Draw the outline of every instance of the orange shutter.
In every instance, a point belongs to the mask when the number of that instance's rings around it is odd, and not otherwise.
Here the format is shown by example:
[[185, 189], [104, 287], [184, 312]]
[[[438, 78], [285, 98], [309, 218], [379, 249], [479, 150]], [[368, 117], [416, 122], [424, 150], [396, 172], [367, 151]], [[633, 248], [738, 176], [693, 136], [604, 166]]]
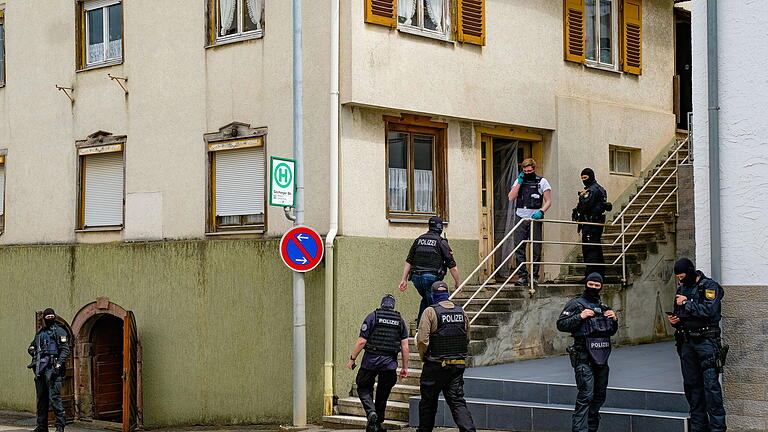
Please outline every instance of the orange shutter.
[[585, 35], [584, 0], [564, 0], [564, 48], [565, 60], [574, 62], [583, 63], [585, 59]]
[[459, 0], [457, 13], [458, 19], [458, 27], [457, 41], [484, 46], [486, 37], [485, 0]]
[[373, 24], [387, 26], [394, 29], [397, 25], [397, 16], [396, 12], [397, 6], [397, 0], [365, 0], [365, 22]]
[[623, 71], [632, 74], [640, 75], [642, 72], [642, 0], [623, 0], [622, 17], [622, 47]]

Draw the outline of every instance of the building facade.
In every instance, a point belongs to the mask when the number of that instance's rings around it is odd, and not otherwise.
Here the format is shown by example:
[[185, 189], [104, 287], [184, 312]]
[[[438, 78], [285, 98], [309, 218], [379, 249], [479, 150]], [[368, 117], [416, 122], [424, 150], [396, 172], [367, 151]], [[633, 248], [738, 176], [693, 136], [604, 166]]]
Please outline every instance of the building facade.
[[[98, 405], [99, 374], [86, 365], [100, 346], [93, 330], [133, 311], [141, 344], [138, 406], [146, 426], [194, 423], [285, 422], [290, 418], [290, 274], [277, 257], [277, 240], [291, 225], [280, 208], [267, 205], [267, 169], [270, 156], [292, 157], [291, 2], [263, 0], [202, 0], [189, 5], [143, 0], [78, 0], [48, 3], [7, 0], [0, 7], [0, 150], [2, 161], [2, 205], [0, 325], [6, 361], [0, 365], [0, 408], [31, 410], [35, 404], [24, 350], [34, 331], [34, 311], [51, 306], [70, 324], [81, 355], [73, 373], [72, 408], [79, 415], [110, 419], [118, 409]], [[510, 209], [504, 198], [521, 157], [536, 157], [540, 173], [552, 183], [554, 205], [546, 218], [569, 219], [584, 166], [593, 167], [611, 199], [621, 197], [671, 144], [676, 126], [672, 92], [675, 60], [673, 0], [479, 1], [354, 0], [341, 2], [340, 119], [340, 234], [335, 247], [334, 357], [342, 364], [364, 313], [396, 287], [411, 239], [426, 230], [428, 216], [442, 215], [462, 273], [470, 272], [504, 232]], [[303, 26], [304, 118], [307, 225], [328, 233], [330, 10], [324, 2], [305, 1]], [[308, 373], [311, 420], [322, 416], [323, 265], [308, 276]], [[411, 290], [397, 296], [405, 316], [415, 316], [418, 296]], [[353, 375], [338, 367], [334, 374], [335, 394], [347, 393]], [[574, 239], [573, 227], [547, 228], [547, 236]], [[547, 259], [564, 259], [570, 247], [545, 248]], [[543, 278], [557, 278], [559, 268], [546, 267]]]

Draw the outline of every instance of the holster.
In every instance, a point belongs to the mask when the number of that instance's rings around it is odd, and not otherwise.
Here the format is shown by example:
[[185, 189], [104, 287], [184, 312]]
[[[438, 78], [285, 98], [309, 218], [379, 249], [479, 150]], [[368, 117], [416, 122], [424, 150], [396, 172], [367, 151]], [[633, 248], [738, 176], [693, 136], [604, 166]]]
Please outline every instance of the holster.
[[730, 348], [728, 344], [723, 344], [719, 338], [716, 344], [717, 348], [716, 365], [718, 373], [723, 373], [725, 366], [727, 362], [727, 356]]
[[566, 350], [569, 356], [571, 364], [574, 368], [578, 365], [579, 353], [579, 349], [575, 346], [570, 346], [566, 348]]

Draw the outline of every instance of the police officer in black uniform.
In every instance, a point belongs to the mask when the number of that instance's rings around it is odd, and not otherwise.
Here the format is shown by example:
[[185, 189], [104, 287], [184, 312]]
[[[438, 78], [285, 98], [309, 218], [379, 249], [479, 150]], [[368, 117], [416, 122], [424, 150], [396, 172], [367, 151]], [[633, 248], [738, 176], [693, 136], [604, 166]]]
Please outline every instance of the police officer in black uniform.
[[605, 401], [609, 374], [608, 358], [611, 351], [611, 338], [618, 330], [617, 316], [610, 307], [601, 301], [600, 296], [603, 280], [599, 273], [592, 273], [586, 279], [586, 287], [582, 296], [569, 300], [556, 323], [559, 331], [571, 333], [575, 344], [567, 349], [574, 369], [578, 392], [572, 422], [572, 432], [596, 432], [599, 427], [600, 416], [599, 411]]
[[436, 281], [443, 280], [446, 270], [450, 271], [455, 283], [455, 287], [458, 287], [461, 281], [455, 260], [447, 239], [441, 236], [443, 229], [443, 221], [438, 216], [434, 216], [429, 219], [429, 228], [428, 232], [415, 239], [410, 250], [404, 266], [402, 278], [399, 287], [400, 291], [405, 291], [407, 287], [407, 280], [410, 278], [422, 298], [417, 318], [418, 323], [424, 310], [433, 303], [430, 294], [432, 284]]
[[703, 272], [696, 270], [692, 261], [686, 258], [681, 258], [675, 263], [674, 271], [680, 283], [675, 297], [674, 310], [668, 319], [675, 329], [676, 344], [681, 363], [685, 394], [690, 406], [691, 432], [726, 432], [726, 417], [719, 377], [725, 362], [728, 346], [721, 343], [719, 323], [721, 319], [721, 301], [724, 295], [722, 287], [715, 281], [706, 277]]
[[56, 316], [53, 309], [48, 308], [43, 312], [44, 326], [38, 331], [28, 349], [29, 354], [33, 357], [32, 363], [28, 366], [35, 373], [35, 383], [37, 398], [37, 425], [34, 432], [48, 432], [48, 417], [49, 403], [54, 412], [56, 419], [56, 432], [63, 432], [65, 425], [65, 413], [60, 396], [62, 379], [65, 375], [66, 361], [70, 354], [70, 350], [67, 332], [56, 324]]
[[462, 308], [449, 300], [448, 285], [441, 281], [436, 281], [432, 287], [432, 298], [436, 303], [426, 309], [420, 323], [417, 338], [417, 344], [420, 356], [424, 363], [421, 376], [420, 385], [421, 400], [419, 404], [419, 432], [431, 432], [434, 427], [439, 395], [441, 391], [451, 411], [454, 421], [461, 432], [476, 430], [464, 397], [463, 378], [468, 354], [469, 322]]
[[[356, 380], [358, 394], [365, 411], [368, 422], [366, 432], [382, 432], [385, 419], [386, 404], [392, 389], [397, 380], [397, 354], [402, 351], [402, 367], [400, 373], [401, 378], [407, 377], [409, 351], [407, 326], [395, 308], [395, 299], [392, 295], [388, 294], [383, 297], [380, 307], [366, 317], [362, 325], [358, 339], [354, 347], [347, 366], [351, 370], [355, 368], [355, 362], [361, 350], [365, 349], [361, 367], [357, 375]], [[374, 403], [373, 393], [374, 383], [378, 377], [378, 384]]]
[[[572, 210], [572, 220], [581, 222], [604, 223], [606, 219], [603, 212], [612, 210], [612, 204], [607, 201], [607, 191], [596, 181], [594, 171], [590, 168], [584, 168], [580, 174], [585, 188], [578, 192], [578, 206]], [[591, 263], [604, 264], [603, 249], [601, 245], [582, 245], [583, 259], [584, 263]], [[604, 227], [593, 225], [578, 225], [582, 235], [582, 243], [600, 243]], [[585, 276], [595, 272], [605, 276], [605, 266], [597, 265], [586, 265]]]

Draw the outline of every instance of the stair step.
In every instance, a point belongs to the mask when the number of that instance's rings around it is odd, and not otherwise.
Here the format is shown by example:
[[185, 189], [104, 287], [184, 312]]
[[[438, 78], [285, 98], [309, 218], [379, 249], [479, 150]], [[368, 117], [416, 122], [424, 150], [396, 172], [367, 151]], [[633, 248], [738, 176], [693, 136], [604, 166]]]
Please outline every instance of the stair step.
[[[524, 305], [524, 299], [510, 299], [500, 298], [496, 297], [486, 308], [485, 311], [492, 312], [509, 312], [521, 310]], [[480, 301], [477, 298], [467, 305], [465, 300], [457, 301], [467, 313], [479, 311], [486, 303], [487, 299]]]
[[[472, 327], [479, 325], [494, 326], [498, 326], [502, 322], [509, 316], [509, 312], [495, 312], [486, 310], [472, 323]], [[466, 312], [467, 317], [471, 322], [478, 314], [478, 312]]]
[[[331, 416], [322, 416], [323, 427], [327, 429], [365, 429], [368, 420], [363, 416], [341, 415], [333, 415]], [[385, 419], [384, 428], [388, 430], [398, 430], [408, 427], [408, 423], [409, 422]]]
[[[362, 404], [357, 397], [346, 397], [338, 400], [338, 406], [339, 414], [359, 416], [364, 416], [365, 414]], [[409, 417], [409, 404], [405, 402], [398, 402], [389, 400], [387, 404], [385, 415], [386, 418], [401, 421], [408, 421]]]
[[[389, 399], [390, 401], [401, 402], [407, 402], [411, 397], [416, 396], [420, 394], [420, 387], [414, 385], [396, 384], [392, 389]], [[356, 397], [360, 396], [357, 391], [357, 386], [355, 383], [352, 390], [352, 396]], [[374, 393], [377, 386], [378, 385], [374, 385]]]
[[[489, 399], [482, 399], [467, 397], [467, 404], [472, 414], [473, 422], [478, 429], [528, 431], [568, 432], [572, 429], [571, 417], [573, 410], [573, 404], [546, 404], [517, 401], [504, 401]], [[601, 410], [601, 430], [609, 430], [613, 432], [686, 432], [688, 413], [631, 409], [605, 408]], [[445, 401], [441, 398], [435, 423], [435, 427], [456, 427]], [[410, 426], [418, 426], [418, 405], [420, 398], [416, 397], [410, 400], [411, 409]]]

